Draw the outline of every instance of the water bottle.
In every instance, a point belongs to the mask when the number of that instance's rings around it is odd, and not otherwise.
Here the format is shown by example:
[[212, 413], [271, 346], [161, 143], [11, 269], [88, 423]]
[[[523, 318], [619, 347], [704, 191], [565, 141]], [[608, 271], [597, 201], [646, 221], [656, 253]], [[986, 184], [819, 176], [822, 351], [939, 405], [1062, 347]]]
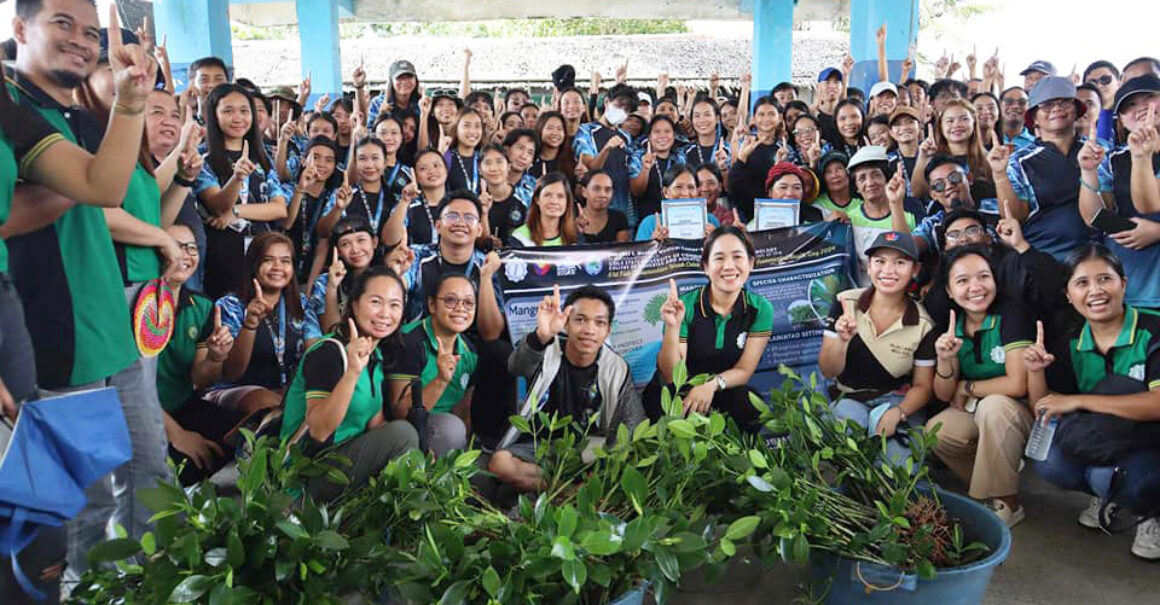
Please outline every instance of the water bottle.
[[1046, 460], [1058, 423], [1058, 417], [1054, 417], [1046, 424], [1042, 423], [1043, 413], [1041, 413], [1035, 423], [1028, 440], [1025, 451], [1026, 457], [1036, 461], [1042, 461]]

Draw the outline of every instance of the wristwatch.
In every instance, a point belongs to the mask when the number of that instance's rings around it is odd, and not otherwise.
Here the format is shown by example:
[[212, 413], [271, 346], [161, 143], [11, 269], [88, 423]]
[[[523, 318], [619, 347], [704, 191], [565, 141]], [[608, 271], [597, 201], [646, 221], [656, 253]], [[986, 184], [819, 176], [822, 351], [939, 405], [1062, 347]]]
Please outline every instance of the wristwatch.
[[240, 217], [240, 213], [239, 206], [241, 205], [235, 204], [232, 208], [232, 213], [235, 218], [236, 218]]
[[904, 409], [900, 406], [896, 406], [896, 408], [900, 413], [900, 422], [905, 422], [908, 420], [908, 416]]
[[717, 374], [715, 378], [718, 392], [719, 391], [725, 390], [728, 386], [722, 374]]

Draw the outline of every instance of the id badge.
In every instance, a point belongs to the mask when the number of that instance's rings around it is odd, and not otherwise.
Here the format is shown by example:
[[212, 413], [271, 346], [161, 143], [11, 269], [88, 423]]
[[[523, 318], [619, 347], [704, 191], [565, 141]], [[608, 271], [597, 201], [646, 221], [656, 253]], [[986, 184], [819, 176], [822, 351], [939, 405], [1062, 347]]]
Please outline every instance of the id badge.
[[253, 236], [246, 235], [248, 236], [244, 236], [243, 255], [247, 254], [250, 246], [254, 238]]

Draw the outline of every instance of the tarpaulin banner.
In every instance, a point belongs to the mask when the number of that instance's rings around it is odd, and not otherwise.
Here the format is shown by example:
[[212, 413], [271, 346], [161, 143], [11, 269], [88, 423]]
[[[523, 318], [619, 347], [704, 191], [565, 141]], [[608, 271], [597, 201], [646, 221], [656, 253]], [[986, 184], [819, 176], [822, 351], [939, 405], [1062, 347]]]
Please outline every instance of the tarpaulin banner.
[[[509, 331], [513, 343], [535, 329], [538, 304], [559, 285], [562, 299], [572, 290], [590, 283], [608, 292], [617, 304], [609, 342], [629, 363], [636, 384], [643, 387], [654, 374], [664, 326], [659, 311], [668, 294], [668, 279], [675, 278], [681, 293], [708, 282], [700, 266], [701, 240], [670, 240], [617, 244], [504, 250], [501, 277]], [[769, 300], [774, 310], [773, 334], [750, 385], [762, 391], [781, 380], [776, 377], [780, 363], [807, 374], [815, 368], [825, 320], [838, 292], [851, 287], [855, 259], [850, 226], [839, 223], [824, 222], [749, 234], [756, 250], [756, 265], [746, 287]]]

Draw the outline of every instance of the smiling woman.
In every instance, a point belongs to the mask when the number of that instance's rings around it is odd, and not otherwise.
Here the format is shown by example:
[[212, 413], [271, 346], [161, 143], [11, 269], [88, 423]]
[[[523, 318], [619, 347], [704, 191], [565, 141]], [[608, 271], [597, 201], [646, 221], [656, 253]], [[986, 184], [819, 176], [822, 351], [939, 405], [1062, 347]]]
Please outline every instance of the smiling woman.
[[559, 246], [579, 243], [580, 235], [575, 223], [574, 201], [570, 185], [566, 177], [561, 172], [553, 172], [540, 179], [533, 195], [533, 201], [528, 213], [527, 222], [512, 232], [513, 245], [528, 246]]

